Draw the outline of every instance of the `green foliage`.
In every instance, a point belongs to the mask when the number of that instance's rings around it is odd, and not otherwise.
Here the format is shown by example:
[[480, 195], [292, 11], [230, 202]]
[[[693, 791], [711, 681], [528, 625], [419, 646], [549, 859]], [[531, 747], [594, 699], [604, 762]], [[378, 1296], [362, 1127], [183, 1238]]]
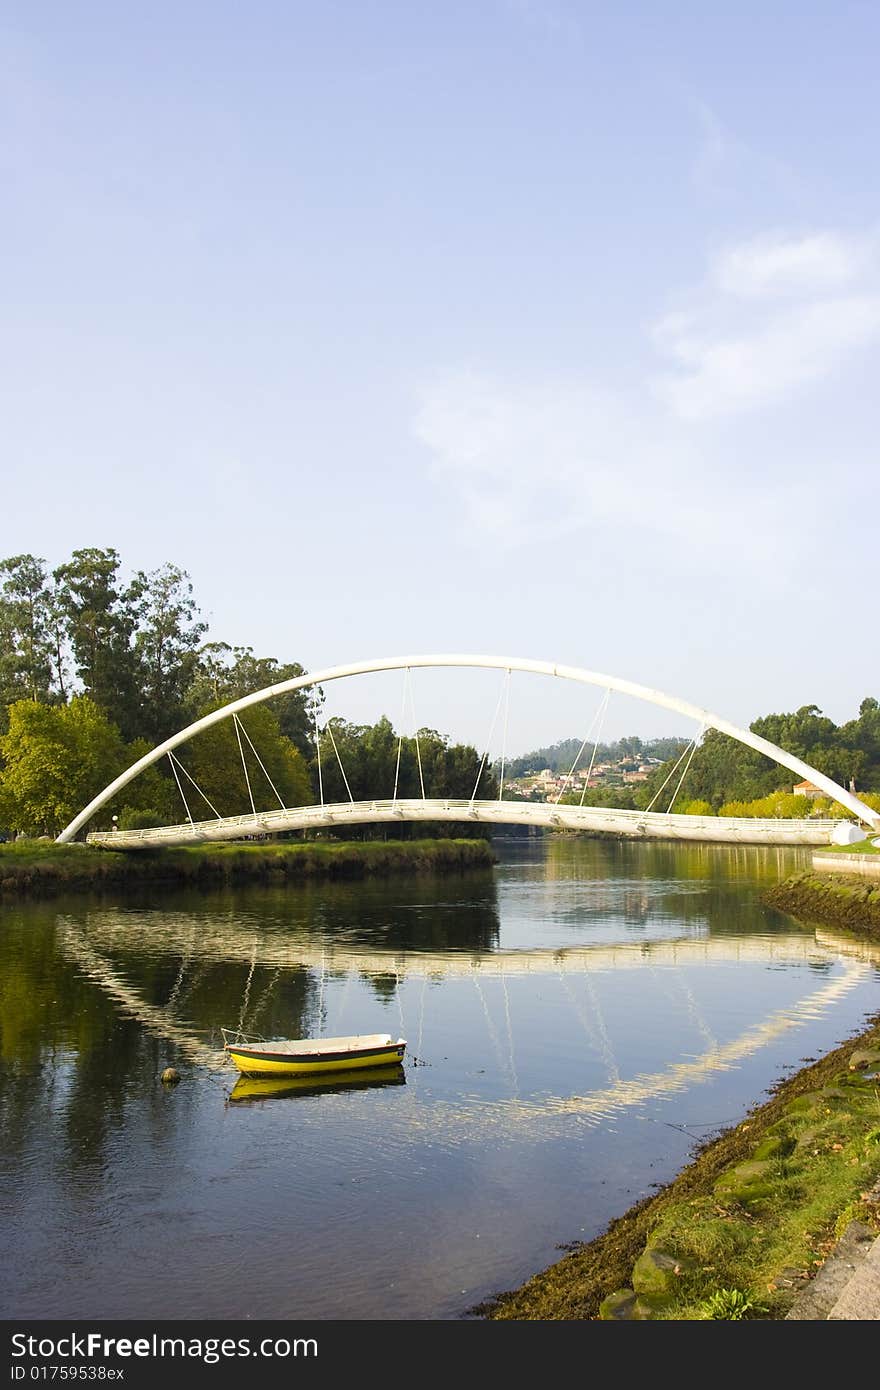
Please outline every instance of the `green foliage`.
[[[304, 668], [297, 663], [280, 663], [274, 658], [257, 658], [250, 647], [232, 647], [222, 641], [204, 644], [199, 652], [187, 698], [190, 712], [193, 718], [207, 711], [257, 691], [304, 675]], [[307, 759], [314, 754], [314, 728], [315, 706], [319, 709], [323, 699], [321, 692], [313, 690], [288, 691], [271, 702], [282, 732]]]
[[[792, 788], [797, 778], [774, 762], [726, 735], [709, 729], [692, 759], [681, 794], [689, 799], [708, 802], [715, 814], [764, 817], [820, 815], [852, 815], [826, 801], [795, 796]], [[839, 727], [822, 715], [815, 705], [805, 706], [792, 714], [770, 715], [753, 721], [750, 729], [846, 786], [855, 778], [859, 796], [870, 805], [869, 794], [880, 791], [880, 705], [871, 697], [861, 702], [859, 718]], [[636, 793], [640, 807], [645, 808], [669, 776], [669, 781], [655, 808], [664, 810], [680, 773], [670, 778], [675, 759], [654, 770]], [[673, 810], [685, 810], [685, 803], [679, 798]]]
[[135, 737], [141, 732], [138, 718], [142, 701], [138, 665], [132, 644], [132, 637], [137, 624], [137, 606], [144, 593], [140, 580], [124, 587], [119, 582], [120, 555], [113, 549], [88, 548], [74, 551], [71, 560], [54, 571], [60, 607], [66, 623], [67, 637], [73, 653], [77, 675], [86, 694], [107, 711], [127, 738]]
[[817, 804], [815, 800], [805, 796], [783, 791], [778, 791], [749, 802], [734, 801], [726, 803], [720, 807], [718, 814], [724, 817], [739, 817], [772, 819], [783, 818], [802, 819], [817, 813]]
[[0, 733], [6, 728], [8, 705], [19, 699], [47, 702], [64, 697], [64, 665], [59, 627], [59, 615], [55, 592], [47, 576], [44, 560], [23, 553], [0, 562], [0, 704]]
[[[176, 750], [176, 756], [201, 790], [202, 796], [182, 773], [181, 780], [182, 790], [194, 820], [210, 819], [215, 815], [210, 802], [223, 817], [251, 812], [248, 779], [257, 809], [278, 806], [279, 802], [270, 784], [270, 778], [285, 806], [310, 804], [312, 797], [308, 768], [302, 755], [282, 733], [277, 716], [267, 704], [261, 704], [246, 710], [241, 718], [241, 749], [235, 722], [230, 718], [224, 719], [195, 736], [190, 743]], [[175, 818], [183, 820], [184, 811], [178, 794]]]
[[755, 1302], [751, 1296], [738, 1289], [723, 1288], [714, 1292], [699, 1305], [698, 1311], [701, 1318], [719, 1320], [743, 1320], [763, 1314], [767, 1310]]
[[126, 765], [126, 751], [118, 729], [112, 724], [103, 710], [88, 697], [78, 696], [67, 705], [51, 706], [32, 701], [18, 701], [9, 707], [9, 728], [0, 740], [0, 753], [4, 764], [0, 793], [0, 821], [11, 830], [54, 835]]
[[207, 627], [198, 618], [190, 580], [184, 571], [171, 563], [149, 574], [139, 573], [134, 582], [140, 595], [138, 610], [139, 627], [134, 639], [134, 657], [139, 668], [142, 704], [137, 730], [154, 744], [167, 737], [185, 723], [185, 701], [196, 669], [198, 644]]
[[135, 830], [152, 828], [165, 824], [165, 818], [157, 811], [151, 808], [137, 809], [126, 805], [119, 814], [118, 819], [119, 830]]
[[[426, 797], [460, 799], [471, 798], [492, 799], [498, 796], [498, 782], [491, 767], [471, 745], [451, 744], [447, 737], [434, 730], [421, 728], [417, 737], [400, 739], [390, 720], [384, 716], [373, 725], [355, 725], [336, 717], [325, 726], [320, 738], [321, 778], [325, 802], [347, 801], [350, 793], [354, 801], [393, 797], [395, 793], [399, 799], [421, 798], [423, 783]], [[317, 785], [317, 763], [313, 764], [313, 780]]]

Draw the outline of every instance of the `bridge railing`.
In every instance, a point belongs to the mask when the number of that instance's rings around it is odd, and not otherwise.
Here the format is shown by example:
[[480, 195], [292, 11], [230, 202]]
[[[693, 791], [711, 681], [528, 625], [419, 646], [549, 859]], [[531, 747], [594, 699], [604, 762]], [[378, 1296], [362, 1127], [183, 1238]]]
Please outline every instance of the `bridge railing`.
[[638, 834], [640, 827], [688, 830], [690, 839], [702, 828], [708, 831], [722, 827], [733, 835], [738, 830], [760, 834], [786, 829], [791, 832], [829, 833], [840, 821], [823, 818], [800, 819], [713, 817], [698, 817], [679, 814], [512, 800], [477, 801], [446, 798], [430, 800], [378, 799], [271, 810], [162, 827], [92, 833], [87, 836], [88, 844], [125, 847], [168, 844], [197, 843], [222, 837], [228, 839], [277, 834], [289, 829], [329, 828], [351, 824], [447, 819], [464, 822], [471, 820], [494, 824], [529, 824], [577, 828], [604, 822], [621, 832]]

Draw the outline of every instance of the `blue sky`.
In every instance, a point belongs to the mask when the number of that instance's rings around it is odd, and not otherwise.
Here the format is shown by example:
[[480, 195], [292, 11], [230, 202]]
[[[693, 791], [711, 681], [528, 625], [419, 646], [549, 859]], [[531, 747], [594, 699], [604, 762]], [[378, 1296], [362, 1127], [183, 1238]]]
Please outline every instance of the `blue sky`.
[[[31, 551], [58, 565], [76, 546], [115, 545], [131, 569], [177, 562], [189, 571], [214, 636], [314, 668], [403, 651], [505, 652], [605, 670], [674, 693], [737, 721], [814, 701], [840, 721], [880, 686], [873, 614], [878, 592], [877, 369], [880, 340], [880, 241], [876, 172], [878, 9], [872, 4], [598, 4], [509, 0], [431, 3], [24, 4], [9, 0], [0, 11], [0, 459], [0, 555]], [[514, 746], [550, 741], [584, 722], [576, 709], [524, 684], [510, 728]], [[426, 721], [480, 739], [492, 708], [447, 686]], [[673, 726], [659, 711], [622, 706], [608, 717], [610, 732], [665, 732]], [[354, 718], [378, 713], [366, 685], [345, 701]]]

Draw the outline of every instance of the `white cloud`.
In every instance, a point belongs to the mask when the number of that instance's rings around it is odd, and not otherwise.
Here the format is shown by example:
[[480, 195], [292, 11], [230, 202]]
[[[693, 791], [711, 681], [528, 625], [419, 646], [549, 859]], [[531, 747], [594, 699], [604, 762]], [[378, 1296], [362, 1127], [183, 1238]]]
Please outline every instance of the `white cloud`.
[[757, 238], [737, 245], [724, 248], [712, 259], [711, 280], [722, 293], [746, 298], [789, 293], [820, 293], [824, 291], [838, 291], [864, 273], [876, 258], [876, 246], [871, 240], [848, 237], [832, 233], [822, 233], [797, 238], [777, 236]]
[[[543, 560], [552, 558], [552, 543], [575, 535], [584, 552], [629, 541], [626, 563], [729, 574], [733, 537], [737, 567], [761, 569], [773, 553], [775, 583], [798, 570], [799, 553], [823, 527], [814, 483], [831, 465], [808, 438], [764, 457], [759, 442], [765, 427], [746, 423], [759, 409], [780, 405], [835, 373], [856, 353], [880, 341], [880, 281], [874, 286], [871, 242], [827, 232], [807, 236], [763, 238], [729, 246], [710, 259], [705, 279], [650, 329], [663, 368], [613, 387], [595, 376], [521, 382], [490, 372], [453, 372], [424, 384], [413, 430], [430, 452], [433, 471], [460, 505], [465, 530], [497, 550], [536, 545]], [[797, 439], [796, 421], [788, 420], [775, 436]]]
[[667, 408], [682, 421], [698, 422], [766, 406], [837, 372], [853, 353], [880, 339], [880, 285], [877, 274], [877, 250], [875, 240], [825, 232], [797, 237], [779, 235], [755, 239], [724, 248], [712, 259], [704, 285], [680, 297], [681, 306], [653, 325], [653, 338], [660, 352], [671, 359], [668, 370], [654, 378], [654, 391]]
[[686, 369], [678, 374], [669, 373], [657, 379], [655, 386], [659, 398], [683, 421], [701, 421], [768, 404], [832, 373], [855, 351], [880, 338], [880, 295], [864, 295], [822, 300], [782, 312], [738, 331], [710, 331], [697, 316], [672, 315], [655, 326], [655, 338], [659, 347]]
[[[687, 541], [689, 557], [720, 563], [732, 506], [718, 507], [718, 497], [728, 486], [722, 470], [713, 470], [679, 426], [669, 427], [649, 400], [638, 403], [579, 381], [525, 385], [474, 372], [447, 375], [423, 389], [415, 426], [416, 437], [431, 450], [434, 471], [462, 505], [464, 528], [483, 543], [505, 550], [526, 544], [544, 546], [575, 532], [592, 531], [595, 536], [621, 534], [644, 546], [652, 536], [670, 564], [674, 558], [667, 546]], [[748, 526], [743, 546], [756, 554], [771, 536], [759, 523]], [[744, 483], [732, 511], [744, 516], [754, 501]]]

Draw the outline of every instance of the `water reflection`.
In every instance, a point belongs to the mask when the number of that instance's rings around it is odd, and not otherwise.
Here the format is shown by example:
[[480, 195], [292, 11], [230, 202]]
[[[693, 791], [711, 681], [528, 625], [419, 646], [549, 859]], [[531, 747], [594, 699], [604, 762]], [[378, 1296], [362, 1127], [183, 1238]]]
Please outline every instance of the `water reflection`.
[[266, 1078], [239, 1077], [227, 1099], [231, 1103], [249, 1102], [300, 1096], [314, 1096], [335, 1093], [405, 1085], [406, 1079], [403, 1066], [396, 1064], [392, 1066], [373, 1068], [367, 1076], [361, 1071], [340, 1072], [320, 1082], [308, 1077]]
[[[571, 1214], [589, 1195], [590, 1221], [597, 1227], [684, 1157], [671, 1128], [658, 1144], [656, 1126], [737, 1116], [788, 1064], [839, 1040], [875, 1005], [880, 949], [838, 933], [808, 930], [759, 904], [759, 887], [798, 864], [797, 851], [581, 841], [564, 838], [514, 845], [494, 876], [162, 896], [161, 901], [63, 902], [8, 909], [0, 926], [0, 1200], [13, 1254], [0, 1274], [3, 1307], [45, 1315], [290, 1316], [284, 1289], [304, 1316], [388, 1314], [374, 1289], [398, 1283], [396, 1315], [424, 1317], [453, 1312], [553, 1259], [553, 1240], [572, 1238]], [[408, 1037], [407, 1069], [392, 1076], [236, 1080], [221, 1049], [221, 1025], [278, 1037], [384, 1031]], [[223, 1262], [248, 1268], [249, 1309], [224, 1309]], [[359, 1183], [376, 1161], [396, 1176], [379, 1209]], [[183, 1083], [169, 1093], [156, 1079], [169, 1063], [183, 1069]], [[169, 1253], [166, 1223], [181, 1237]]]

